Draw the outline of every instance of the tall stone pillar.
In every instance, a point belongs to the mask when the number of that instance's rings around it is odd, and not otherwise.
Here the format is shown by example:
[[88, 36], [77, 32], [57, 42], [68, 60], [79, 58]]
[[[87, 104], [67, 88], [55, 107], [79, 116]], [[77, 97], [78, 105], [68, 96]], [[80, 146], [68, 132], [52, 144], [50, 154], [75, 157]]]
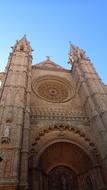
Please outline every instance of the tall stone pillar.
[[[30, 75], [31, 69], [30, 71], [31, 63], [31, 48], [25, 36], [19, 41], [17, 41], [14, 47], [12, 47], [13, 51], [10, 55], [6, 69], [5, 78], [2, 87], [1, 91], [0, 104], [0, 156], [1, 156], [3, 160], [0, 164], [0, 190], [13, 190], [17, 189], [20, 179], [20, 174], [21, 168], [20, 168], [22, 160], [22, 152], [24, 153], [28, 152], [28, 143], [25, 148], [24, 150], [23, 145], [26, 141], [28, 142], [30, 141], [25, 140], [25, 132], [28, 140], [29, 112], [29, 99], [30, 95], [28, 85], [30, 81]], [[25, 165], [27, 165], [27, 156], [24, 157], [25, 161]], [[27, 121], [25, 123], [25, 117]], [[24, 168], [24, 173], [25, 171], [25, 166]]]
[[90, 58], [87, 58], [84, 51], [79, 48], [72, 45], [71, 44], [70, 57], [70, 63], [72, 66], [72, 76], [73, 76], [75, 80], [75, 84], [79, 94], [81, 98], [82, 104], [87, 114], [90, 118], [91, 126], [91, 131], [90, 129], [91, 136], [98, 149], [101, 156], [101, 160], [100, 160], [102, 167], [106, 172], [107, 170], [107, 122], [107, 96], [104, 89], [104, 85], [103, 85], [101, 80], [95, 70], [92, 64], [89, 59]]
[[28, 68], [27, 73], [26, 90], [25, 102], [24, 119], [23, 131], [22, 138], [22, 144], [21, 153], [20, 162], [21, 160], [20, 169], [20, 184], [19, 182], [20, 189], [25, 190], [23, 189], [28, 189], [28, 162], [29, 146], [29, 140], [30, 124], [30, 103], [31, 87], [31, 69], [32, 57], [30, 57], [32, 56], [28, 57]]

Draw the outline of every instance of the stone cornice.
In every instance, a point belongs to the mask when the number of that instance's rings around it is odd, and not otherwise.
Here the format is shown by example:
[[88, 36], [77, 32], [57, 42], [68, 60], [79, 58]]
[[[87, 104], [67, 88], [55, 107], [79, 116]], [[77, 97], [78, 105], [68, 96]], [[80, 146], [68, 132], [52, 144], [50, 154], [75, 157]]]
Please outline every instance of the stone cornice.
[[43, 68], [45, 67], [41, 68], [40, 66], [32, 65], [32, 71], [33, 69], [46, 70], [51, 71], [64, 72], [71, 73], [71, 70], [64, 69], [58, 68]]

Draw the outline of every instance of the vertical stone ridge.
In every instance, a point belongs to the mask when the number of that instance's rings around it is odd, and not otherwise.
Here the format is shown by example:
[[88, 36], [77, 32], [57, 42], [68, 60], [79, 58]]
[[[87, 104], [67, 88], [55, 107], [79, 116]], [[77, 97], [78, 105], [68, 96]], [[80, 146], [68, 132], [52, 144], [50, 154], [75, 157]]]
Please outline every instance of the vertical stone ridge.
[[101, 163], [102, 163], [102, 167], [106, 168], [103, 170], [107, 171], [107, 94], [105, 93], [104, 86], [93, 65], [88, 57], [86, 56], [85, 51], [73, 45], [70, 45], [69, 62], [71, 64], [72, 68], [72, 76], [74, 77], [75, 85], [81, 98], [82, 103], [85, 109], [87, 114], [90, 118], [91, 123], [91, 127], [90, 131], [92, 135], [93, 140], [98, 148], [102, 158]]
[[[0, 131], [0, 149], [1, 155], [3, 159], [2, 163], [1, 163], [0, 184], [1, 187], [6, 185], [6, 187], [13, 188], [13, 186], [16, 188], [21, 180], [20, 171], [24, 177], [24, 185], [25, 183], [27, 173], [23, 172], [22, 172], [23, 156], [26, 161], [26, 166], [27, 168], [27, 163], [29, 143], [29, 125], [30, 103], [31, 81], [31, 74], [32, 54], [32, 50], [30, 44], [24, 36], [21, 40], [17, 41], [15, 45], [12, 48], [12, 52], [9, 57], [7, 66], [5, 72], [6, 72], [0, 100], [0, 126], [1, 124]], [[25, 170], [24, 164], [23, 166], [23, 171]], [[8, 177], [8, 182], [7, 180]]]

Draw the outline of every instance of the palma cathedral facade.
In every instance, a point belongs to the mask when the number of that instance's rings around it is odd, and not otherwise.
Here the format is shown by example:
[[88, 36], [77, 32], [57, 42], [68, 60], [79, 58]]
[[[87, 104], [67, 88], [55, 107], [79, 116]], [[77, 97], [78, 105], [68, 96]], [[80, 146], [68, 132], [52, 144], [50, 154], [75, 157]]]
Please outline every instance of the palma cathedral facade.
[[70, 45], [69, 62], [71, 66], [70, 70], [65, 69], [53, 62], [49, 57], [44, 61], [38, 64], [32, 64], [32, 48], [25, 36], [12, 47], [12, 52], [9, 56], [5, 72], [0, 73], [1, 86], [0, 91], [0, 190], [107, 190], [107, 86], [103, 84], [92, 63], [83, 50], [73, 45]]

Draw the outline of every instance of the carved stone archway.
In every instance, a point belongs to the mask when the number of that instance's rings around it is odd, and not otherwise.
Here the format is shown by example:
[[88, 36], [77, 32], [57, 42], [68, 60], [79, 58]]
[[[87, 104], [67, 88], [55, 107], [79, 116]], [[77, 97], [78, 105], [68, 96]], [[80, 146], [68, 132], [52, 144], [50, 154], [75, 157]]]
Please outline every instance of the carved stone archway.
[[44, 129], [44, 131], [40, 132], [38, 137], [36, 137], [35, 141], [32, 145], [32, 150], [30, 160], [30, 165], [29, 169], [31, 178], [30, 180], [30, 184], [32, 184], [30, 190], [34, 190], [35, 188], [38, 190], [48, 190], [48, 184], [47, 179], [50, 172], [54, 169], [60, 166], [66, 167], [70, 169], [74, 172], [77, 177], [77, 183], [78, 190], [86, 190], [86, 185], [87, 187], [86, 181], [89, 176], [93, 185], [93, 190], [98, 189], [103, 189], [104, 186], [103, 181], [101, 174], [100, 167], [98, 163], [97, 156], [98, 154], [97, 149], [90, 139], [81, 131], [72, 127], [62, 126], [58, 125], [60, 126], [49, 127], [48, 129]]
[[32, 155], [32, 159], [30, 165], [30, 176], [31, 180], [30, 183], [32, 187], [31, 189], [34, 190], [35, 188], [38, 190], [48, 190], [48, 177], [50, 172], [54, 169], [61, 166], [69, 168], [71, 170], [72, 170], [76, 177], [73, 180], [77, 182], [76, 186], [77, 190], [85, 190], [86, 188], [86, 182], [88, 175], [89, 177], [91, 176], [93, 186], [93, 190], [97, 189], [97, 179], [100, 183], [100, 187], [104, 185], [100, 171], [100, 167], [98, 166], [93, 166], [93, 162], [89, 156], [85, 151], [75, 144], [67, 142], [56, 142], [47, 147], [44, 151], [40, 156], [38, 161], [38, 165], [35, 165], [36, 158], [36, 154]]
[[99, 154], [97, 149], [95, 145], [92, 141], [85, 133], [83, 130], [71, 125], [66, 124], [68, 125], [57, 123], [58, 124], [51, 123], [50, 125], [45, 127], [41, 129], [41, 127], [39, 133], [37, 133], [35, 138], [32, 144], [31, 148], [31, 152], [35, 152], [36, 154], [36, 159], [35, 166], [40, 156], [44, 151], [47, 147], [56, 142], [69, 142], [75, 144], [76, 144], [82, 148], [89, 156], [93, 161], [93, 164], [96, 164], [97, 160], [97, 157], [99, 157]]
[[62, 165], [66, 166], [70, 168], [78, 175], [81, 173], [83, 173], [88, 170], [88, 169], [93, 167], [93, 165], [92, 161], [88, 155], [78, 146], [75, 144], [69, 142], [65, 142], [62, 141], [54, 143], [47, 147], [40, 157], [39, 160], [38, 164], [47, 175], [53, 168], [54, 168], [60, 165]]

